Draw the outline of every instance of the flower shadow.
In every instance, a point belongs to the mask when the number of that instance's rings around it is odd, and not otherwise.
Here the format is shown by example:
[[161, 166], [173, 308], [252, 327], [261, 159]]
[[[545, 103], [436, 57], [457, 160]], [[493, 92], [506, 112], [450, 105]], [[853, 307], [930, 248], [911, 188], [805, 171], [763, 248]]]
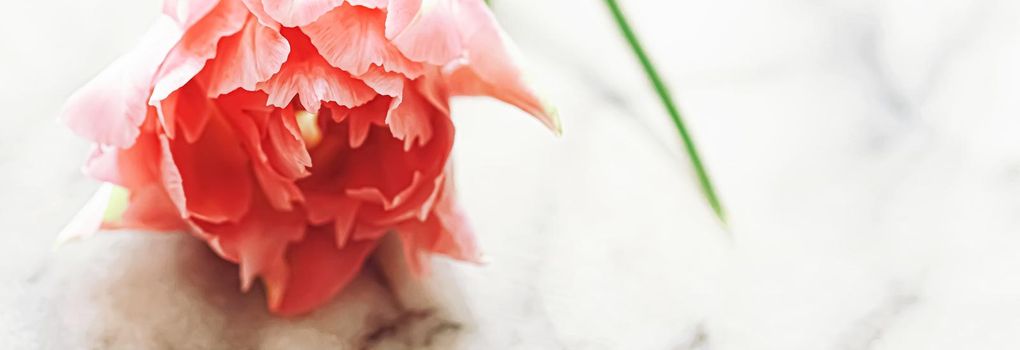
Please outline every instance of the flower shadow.
[[449, 276], [449, 265], [436, 264], [428, 277], [415, 277], [405, 269], [397, 240], [387, 239], [359, 276], [329, 304], [308, 315], [292, 318], [282, 318], [269, 314], [264, 303], [264, 292], [259, 286], [246, 293], [240, 291], [237, 267], [217, 257], [201, 242], [186, 235], [117, 232], [103, 234], [62, 246], [48, 262], [39, 283], [47, 302], [46, 348], [161, 349], [177, 348], [236, 349], [457, 349], [470, 323], [456, 283], [443, 283], [442, 279]]

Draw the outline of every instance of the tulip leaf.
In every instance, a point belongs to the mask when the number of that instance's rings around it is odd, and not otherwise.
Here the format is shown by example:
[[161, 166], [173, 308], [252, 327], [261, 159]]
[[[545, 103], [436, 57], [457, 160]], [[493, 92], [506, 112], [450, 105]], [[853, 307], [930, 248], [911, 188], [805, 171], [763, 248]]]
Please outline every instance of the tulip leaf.
[[726, 215], [722, 204], [716, 192], [710, 177], [702, 161], [694, 141], [684, 122], [683, 118], [670, 93], [664, 81], [648, 55], [616, 0], [605, 0], [605, 3], [611, 12], [616, 23], [631, 49], [639, 61], [646, 75], [670, 117], [683, 143], [684, 148], [696, 173], [699, 184], [706, 200], [722, 224], [726, 226]]

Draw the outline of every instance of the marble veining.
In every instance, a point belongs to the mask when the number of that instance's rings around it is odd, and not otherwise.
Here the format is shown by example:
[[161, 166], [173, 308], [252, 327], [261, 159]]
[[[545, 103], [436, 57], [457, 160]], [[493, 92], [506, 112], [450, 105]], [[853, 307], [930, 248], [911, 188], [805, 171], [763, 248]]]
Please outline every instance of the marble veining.
[[[0, 311], [0, 343], [6, 349], [590, 349], [792, 350], [1015, 349], [1020, 342], [1020, 143], [1020, 3], [1008, 0], [817, 0], [621, 1], [671, 84], [730, 212], [730, 230], [722, 230], [704, 205], [672, 128], [600, 3], [587, 1], [494, 1], [497, 14], [526, 57], [529, 76], [558, 106], [565, 123], [565, 136], [556, 139], [518, 110], [481, 99], [464, 98], [453, 105], [458, 130], [455, 160], [458, 186], [489, 262], [482, 267], [436, 259], [432, 276], [419, 280], [400, 267], [393, 248], [381, 252], [341, 296], [319, 312], [293, 321], [274, 318], [265, 313], [261, 289], [240, 293], [235, 267], [220, 261], [201, 244], [182, 235], [110, 233], [53, 250], [53, 236], [97, 186], [78, 173], [88, 147], [53, 121], [64, 97], [133, 43], [159, 10], [158, 0], [60, 1], [10, 3], [11, 13], [47, 14], [46, 26], [35, 16], [17, 16], [0, 23], [0, 103], [6, 107], [0, 145]], [[36, 27], [34, 36], [9, 35]], [[138, 16], [109, 16], [113, 10]]]

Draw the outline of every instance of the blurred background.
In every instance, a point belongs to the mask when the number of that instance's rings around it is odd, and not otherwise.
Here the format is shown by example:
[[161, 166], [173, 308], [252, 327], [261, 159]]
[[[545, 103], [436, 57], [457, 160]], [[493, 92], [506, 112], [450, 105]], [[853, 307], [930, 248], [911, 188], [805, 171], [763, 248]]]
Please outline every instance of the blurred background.
[[78, 171], [89, 148], [55, 120], [65, 97], [133, 45], [159, 12], [158, 0], [55, 0], [7, 2], [0, 32], [0, 225], [0, 343], [6, 348], [367, 348], [390, 349], [1013, 349], [1020, 345], [1020, 36], [1020, 2], [1009, 0], [619, 0], [679, 101], [730, 216], [730, 229], [723, 231], [705, 204], [671, 125], [601, 1], [493, 0], [496, 15], [524, 54], [529, 78], [559, 107], [566, 133], [557, 139], [519, 110], [487, 99], [462, 99], [455, 101], [457, 182], [490, 263], [481, 267], [440, 262], [429, 296], [448, 317], [410, 317], [404, 308], [407, 297], [387, 298], [378, 278], [366, 277], [323, 313], [294, 323], [271, 319], [262, 312], [261, 296], [236, 292], [236, 280], [220, 281], [233, 267], [217, 263], [203, 247], [183, 238], [118, 232], [53, 251], [54, 236], [98, 186]]

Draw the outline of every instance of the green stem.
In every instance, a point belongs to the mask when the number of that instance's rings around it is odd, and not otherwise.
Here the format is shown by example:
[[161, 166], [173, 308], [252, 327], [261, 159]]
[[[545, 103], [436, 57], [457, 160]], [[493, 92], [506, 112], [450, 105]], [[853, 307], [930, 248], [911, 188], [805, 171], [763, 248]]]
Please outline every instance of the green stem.
[[701, 160], [699, 153], [691, 136], [686, 127], [679, 109], [675, 105], [666, 85], [648, 56], [621, 9], [616, 0], [604, 0], [612, 13], [616, 23], [643, 67], [644, 71], [669, 114], [681, 138], [697, 176], [702, 190], [709, 204], [721, 222], [726, 224], [726, 217], [725, 212], [706, 169]]

